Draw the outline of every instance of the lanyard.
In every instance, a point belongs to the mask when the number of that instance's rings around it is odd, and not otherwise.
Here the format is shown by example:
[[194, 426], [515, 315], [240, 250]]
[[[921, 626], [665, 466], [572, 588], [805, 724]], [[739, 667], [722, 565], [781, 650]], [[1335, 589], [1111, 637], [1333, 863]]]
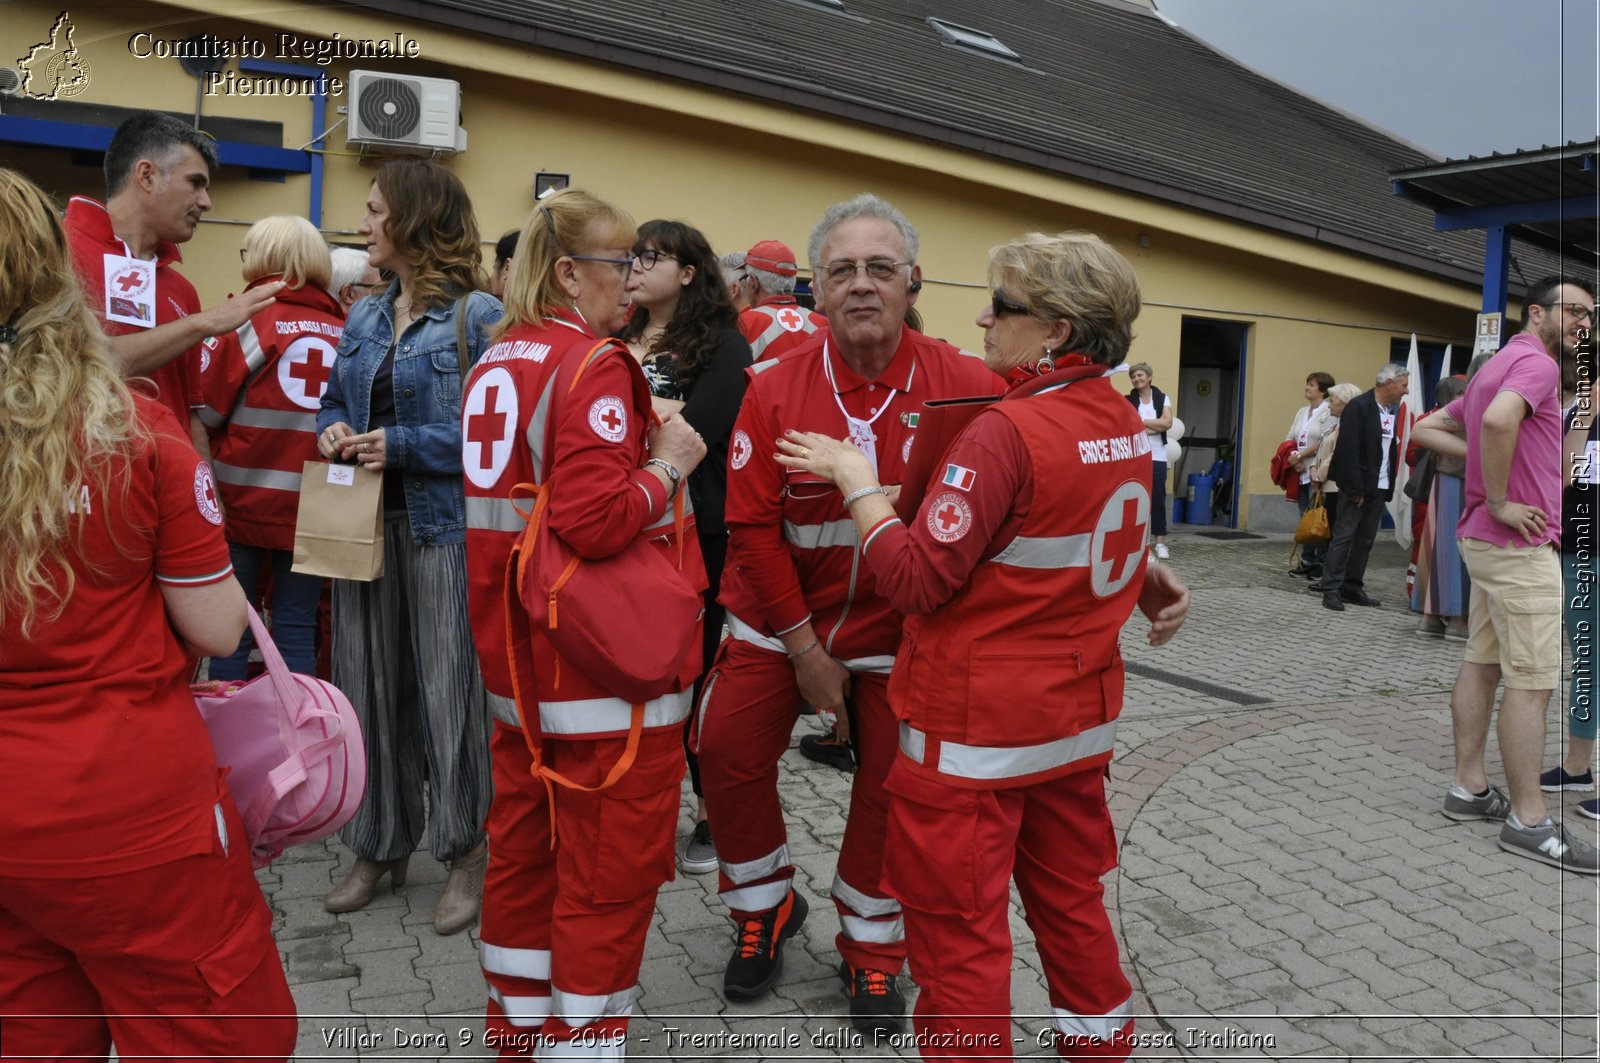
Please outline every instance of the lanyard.
[[867, 459], [875, 476], [878, 476], [877, 438], [872, 426], [887, 410], [898, 393], [898, 389], [892, 389], [871, 419], [863, 419], [852, 416], [844, 406], [838, 390], [829, 355], [828, 343], [825, 339], [823, 351], [824, 373], [837, 406], [846, 419], [850, 441]]

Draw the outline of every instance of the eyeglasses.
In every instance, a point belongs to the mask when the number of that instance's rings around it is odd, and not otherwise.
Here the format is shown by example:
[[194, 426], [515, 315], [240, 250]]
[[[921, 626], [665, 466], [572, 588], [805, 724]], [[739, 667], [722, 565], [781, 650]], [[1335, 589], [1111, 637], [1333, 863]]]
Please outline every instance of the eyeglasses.
[[1033, 311], [1028, 307], [1013, 301], [1006, 297], [998, 288], [992, 291], [991, 309], [993, 316], [997, 318], [1009, 315], [1032, 315]]
[[851, 282], [860, 270], [865, 269], [868, 278], [877, 282], [889, 281], [897, 275], [901, 267], [911, 265], [911, 262], [898, 262], [888, 258], [873, 258], [862, 262], [840, 260], [827, 264], [822, 271], [826, 283], [833, 286], [843, 285]]
[[248, 249], [244, 247], [240, 247], [239, 254], [241, 262], [245, 261], [248, 253]]
[[675, 256], [657, 249], [647, 248], [634, 256], [638, 263], [641, 270], [648, 271], [653, 269], [660, 260], [664, 258], [681, 263], [682, 260]]
[[381, 286], [383, 282], [378, 282], [367, 283], [359, 282], [350, 282], [348, 286], [352, 288], [364, 290], [369, 292], [376, 287]]
[[609, 264], [618, 267], [620, 273], [625, 275], [632, 271], [636, 259], [631, 255], [625, 258], [612, 258], [572, 254], [564, 256], [573, 260]]
[[1595, 307], [1577, 303], [1567, 303], [1553, 302], [1537, 304], [1547, 308], [1562, 307], [1572, 317], [1576, 320], [1594, 320]]

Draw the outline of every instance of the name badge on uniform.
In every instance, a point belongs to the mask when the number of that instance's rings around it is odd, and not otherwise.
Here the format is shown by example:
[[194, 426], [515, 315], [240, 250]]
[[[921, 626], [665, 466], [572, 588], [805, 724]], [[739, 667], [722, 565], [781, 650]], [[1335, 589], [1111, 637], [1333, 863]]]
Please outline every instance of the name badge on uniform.
[[866, 457], [875, 478], [878, 474], [877, 437], [872, 427], [872, 422], [847, 415], [849, 441]]
[[105, 294], [104, 317], [109, 321], [145, 328], [153, 327], [156, 321], [155, 262], [106, 253], [104, 257], [104, 288]]

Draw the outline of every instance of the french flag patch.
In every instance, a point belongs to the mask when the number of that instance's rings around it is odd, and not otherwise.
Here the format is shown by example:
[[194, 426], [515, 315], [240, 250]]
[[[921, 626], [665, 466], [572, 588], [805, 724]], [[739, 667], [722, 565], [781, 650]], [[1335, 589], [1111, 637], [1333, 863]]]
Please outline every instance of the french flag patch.
[[969, 491], [975, 479], [975, 471], [955, 464], [948, 464], [943, 477], [943, 484], [954, 487], [963, 491]]

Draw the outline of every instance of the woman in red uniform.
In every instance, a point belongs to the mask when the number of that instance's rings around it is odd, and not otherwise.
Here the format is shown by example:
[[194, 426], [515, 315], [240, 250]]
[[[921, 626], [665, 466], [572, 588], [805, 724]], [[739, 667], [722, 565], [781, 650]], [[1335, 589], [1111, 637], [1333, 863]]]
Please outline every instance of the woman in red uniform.
[[[206, 405], [200, 414], [210, 433], [213, 465], [225, 509], [225, 531], [236, 576], [252, 600], [264, 565], [272, 573], [272, 638], [292, 671], [310, 675], [316, 672], [315, 632], [323, 579], [291, 571], [301, 472], [304, 462], [318, 459], [316, 417], [343, 328], [344, 314], [330, 293], [331, 256], [318, 230], [302, 217], [278, 215], [259, 220], [247, 231], [242, 252], [247, 290], [282, 280], [286, 284], [273, 304], [256, 313], [236, 331], [219, 338], [202, 362], [201, 386]], [[232, 655], [211, 662], [210, 677], [221, 680], [244, 680], [254, 640], [248, 629]]]
[[1151, 643], [1165, 642], [1183, 621], [1188, 593], [1169, 570], [1145, 558], [1151, 523], [1149, 442], [1145, 426], [1104, 374], [1125, 359], [1140, 301], [1136, 276], [1126, 260], [1096, 235], [1027, 235], [991, 251], [992, 299], [976, 320], [986, 331], [985, 362], [1013, 385], [1001, 400], [972, 420], [943, 457], [915, 520], [903, 526], [860, 451], [848, 443], [794, 431], [778, 442], [780, 463], [827, 477], [840, 487], [880, 590], [908, 618], [889, 691], [900, 725], [900, 752], [886, 784], [891, 796], [885, 860], [885, 883], [903, 904], [910, 962], [921, 988], [915, 1030], [925, 1059], [1011, 1058], [1009, 882], [1015, 878], [1049, 985], [1058, 1051], [1066, 1058], [1127, 1058], [1132, 1028], [1131, 993], [1103, 902], [1099, 878], [1115, 866], [1115, 843], [1103, 786], [1124, 690], [1118, 635], [1136, 603], [1152, 619]]
[[188, 686], [189, 656], [231, 652], [245, 624], [244, 598], [232, 576], [211, 474], [169, 409], [124, 387], [69, 263], [65, 234], [49, 200], [25, 178], [0, 168], [0, 513], [0, 772], [8, 798], [0, 823], [0, 1032], [5, 1057], [106, 1059], [112, 1042], [122, 1058], [287, 1058], [296, 1041], [295, 1009], [270, 931], [272, 918], [253, 876], [244, 833]]
[[[687, 653], [673, 690], [638, 707], [610, 694], [605, 676], [587, 675], [535, 631], [514, 691], [503, 596], [508, 556], [525, 523], [509, 493], [519, 483], [548, 486], [548, 527], [579, 556], [589, 560], [608, 558], [645, 536], [676, 558], [672, 502], [706, 452], [702, 438], [677, 414], [651, 430], [651, 396], [639, 365], [620, 342], [602, 340], [620, 328], [639, 275], [633, 270], [633, 223], [623, 212], [577, 189], [545, 198], [530, 218], [517, 245], [505, 291], [506, 313], [494, 341], [470, 376], [463, 407], [470, 612], [485, 681], [497, 719], [491, 743], [495, 795], [489, 818], [490, 853], [481, 927], [481, 960], [490, 990], [486, 1034], [506, 1058], [621, 1059], [646, 935], [659, 885], [672, 878], [680, 783], [685, 769], [681, 734], [700, 667], [699, 652]], [[511, 698], [519, 692], [545, 766], [576, 788], [533, 777], [532, 758]], [[693, 590], [704, 588], [704, 573], [690, 523], [684, 555]], [[650, 601], [615, 602], [618, 614], [648, 615]], [[633, 763], [611, 786], [607, 776], [630, 755]]]

